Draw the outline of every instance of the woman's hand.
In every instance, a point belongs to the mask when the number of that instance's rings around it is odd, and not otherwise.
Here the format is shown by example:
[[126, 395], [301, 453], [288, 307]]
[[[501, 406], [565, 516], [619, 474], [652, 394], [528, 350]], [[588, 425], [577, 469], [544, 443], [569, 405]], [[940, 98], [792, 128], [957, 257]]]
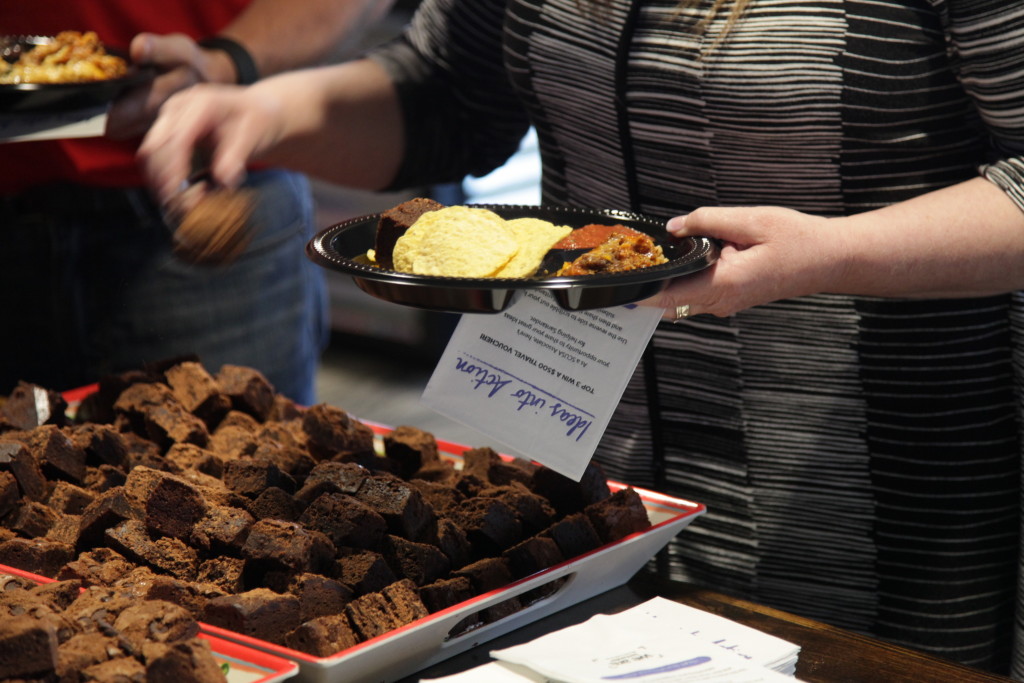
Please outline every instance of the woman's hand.
[[716, 263], [700, 273], [674, 280], [658, 295], [642, 303], [666, 309], [666, 318], [674, 318], [675, 307], [689, 305], [689, 315], [706, 314], [725, 316], [759, 304], [827, 290], [830, 282], [842, 281], [844, 265], [843, 235], [832, 220], [778, 207], [754, 207], [720, 208], [705, 207], [669, 220], [667, 230], [677, 236], [706, 236], [721, 242], [721, 254]]

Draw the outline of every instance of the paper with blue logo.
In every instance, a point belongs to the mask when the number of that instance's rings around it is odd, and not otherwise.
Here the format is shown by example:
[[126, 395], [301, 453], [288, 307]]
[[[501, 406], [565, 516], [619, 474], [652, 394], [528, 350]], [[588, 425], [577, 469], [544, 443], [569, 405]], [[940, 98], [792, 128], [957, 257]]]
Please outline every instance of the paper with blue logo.
[[661, 317], [662, 309], [632, 305], [605, 309], [575, 311], [562, 308], [544, 290], [524, 290], [503, 313], [463, 315], [423, 393], [422, 401], [435, 411], [494, 438], [494, 449], [536, 461], [577, 481], [582, 476]]

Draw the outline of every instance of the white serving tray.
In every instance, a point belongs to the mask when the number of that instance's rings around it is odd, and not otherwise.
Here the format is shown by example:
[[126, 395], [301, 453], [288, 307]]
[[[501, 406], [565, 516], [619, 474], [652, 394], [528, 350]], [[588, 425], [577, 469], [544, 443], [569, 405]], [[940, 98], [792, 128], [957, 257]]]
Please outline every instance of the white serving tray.
[[[209, 634], [299, 662], [299, 681], [314, 683], [380, 683], [400, 679], [514, 630], [626, 583], [660, 550], [695, 519], [707, 511], [704, 505], [633, 487], [641, 497], [652, 523], [651, 527], [493, 591], [463, 602], [328, 657], [317, 657], [210, 625], [202, 625]], [[454, 636], [449, 633], [466, 618], [489, 607], [553, 582], [562, 582], [554, 593], [498, 620]], [[438, 440], [442, 456], [457, 461], [466, 447]], [[387, 433], [389, 428], [363, 420], [379, 434]], [[613, 491], [626, 487], [623, 483], [608, 482]]]

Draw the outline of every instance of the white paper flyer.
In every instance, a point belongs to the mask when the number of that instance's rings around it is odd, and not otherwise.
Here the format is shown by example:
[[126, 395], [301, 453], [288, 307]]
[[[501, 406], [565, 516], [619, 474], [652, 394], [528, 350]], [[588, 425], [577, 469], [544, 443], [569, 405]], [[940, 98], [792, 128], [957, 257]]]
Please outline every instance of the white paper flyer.
[[575, 311], [563, 309], [545, 291], [524, 290], [510, 307], [499, 314], [463, 315], [424, 392], [422, 400], [434, 410], [492, 437], [506, 452], [537, 461], [577, 481], [581, 477], [661, 317], [661, 309], [631, 305], [606, 309]]

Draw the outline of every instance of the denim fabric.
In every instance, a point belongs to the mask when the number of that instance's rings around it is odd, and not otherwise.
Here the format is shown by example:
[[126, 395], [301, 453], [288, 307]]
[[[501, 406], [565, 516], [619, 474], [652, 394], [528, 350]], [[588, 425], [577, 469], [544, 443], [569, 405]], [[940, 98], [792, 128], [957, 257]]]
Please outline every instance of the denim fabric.
[[305, 245], [314, 232], [312, 194], [304, 176], [280, 170], [253, 172], [246, 183], [257, 191], [254, 238], [240, 259], [226, 267], [191, 265], [173, 256], [169, 229], [145, 189], [117, 190], [65, 186], [36, 190], [21, 197], [0, 199], [0, 392], [7, 393], [19, 379], [61, 390], [97, 381], [103, 374], [137, 368], [144, 363], [195, 353], [212, 373], [227, 363], [253, 367], [263, 372], [279, 392], [307, 405], [315, 401], [314, 374], [328, 335], [326, 289], [323, 271], [305, 257]]

